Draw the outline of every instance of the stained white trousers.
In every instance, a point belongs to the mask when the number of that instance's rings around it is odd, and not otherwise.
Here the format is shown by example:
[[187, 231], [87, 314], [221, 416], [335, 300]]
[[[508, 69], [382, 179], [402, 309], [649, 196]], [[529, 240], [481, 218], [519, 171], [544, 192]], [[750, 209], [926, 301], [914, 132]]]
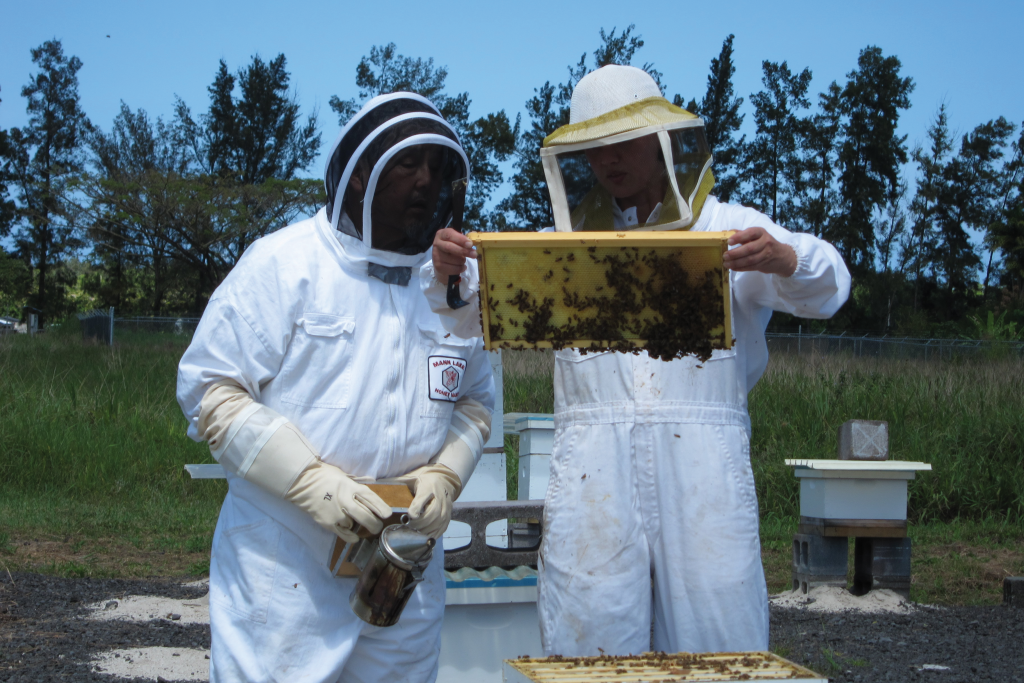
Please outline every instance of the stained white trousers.
[[[681, 410], [658, 410], [643, 416], [633, 403], [573, 409], [557, 414], [541, 556], [538, 604], [544, 653], [572, 656], [640, 653], [646, 651], [687, 652], [768, 650], [768, 598], [760, 554], [757, 500], [750, 463], [746, 413], [719, 405]], [[654, 610], [653, 645], [650, 638], [652, 601]]]
[[356, 578], [335, 578], [326, 570], [326, 558], [317, 557], [301, 539], [250, 503], [229, 493], [225, 500], [214, 537], [210, 577], [210, 612], [212, 636], [211, 683], [262, 683], [266, 682], [313, 683], [374, 683], [382, 681], [429, 683], [436, 679], [445, 596], [442, 543], [439, 539], [423, 582], [417, 586], [397, 625], [386, 628], [370, 626], [354, 615], [347, 603]]

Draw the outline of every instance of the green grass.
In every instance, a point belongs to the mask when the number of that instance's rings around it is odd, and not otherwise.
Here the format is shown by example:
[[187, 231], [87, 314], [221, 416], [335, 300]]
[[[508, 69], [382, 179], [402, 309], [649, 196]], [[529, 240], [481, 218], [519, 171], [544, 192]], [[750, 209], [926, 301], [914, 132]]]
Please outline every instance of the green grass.
[[[209, 543], [226, 487], [222, 480], [190, 480], [181, 467], [187, 463], [212, 462], [206, 447], [185, 437], [185, 421], [174, 398], [177, 363], [188, 338], [154, 334], [119, 335], [115, 348], [82, 343], [73, 325], [31, 339], [22, 335], [0, 337], [0, 556], [5, 566], [69, 575], [126, 576], [208, 572]], [[1002, 576], [1024, 574], [1024, 369], [1020, 362], [948, 363], [882, 362], [836, 358], [808, 361], [777, 354], [749, 399], [753, 426], [753, 462], [762, 515], [762, 543], [770, 590], [775, 592], [788, 586], [791, 541], [798, 515], [796, 478], [782, 460], [792, 457], [835, 458], [837, 427], [850, 418], [889, 420], [892, 458], [931, 462], [935, 470], [912, 481], [910, 502], [915, 576], [911, 597], [926, 602], [968, 604], [997, 602]], [[505, 412], [553, 412], [552, 353], [505, 351]], [[506, 443], [509, 497], [516, 497], [517, 438], [508, 436]]]
[[913, 361], [874, 361], [835, 357], [811, 361], [778, 354], [750, 396], [753, 462], [762, 514], [798, 515], [798, 486], [791, 468], [784, 466], [785, 458], [836, 458], [838, 428], [848, 419], [888, 420], [890, 432], [890, 459], [931, 462], [934, 471], [920, 474], [909, 485], [909, 516], [913, 522], [966, 519], [983, 520], [993, 516], [1024, 523], [1024, 365], [1019, 361], [928, 363]]

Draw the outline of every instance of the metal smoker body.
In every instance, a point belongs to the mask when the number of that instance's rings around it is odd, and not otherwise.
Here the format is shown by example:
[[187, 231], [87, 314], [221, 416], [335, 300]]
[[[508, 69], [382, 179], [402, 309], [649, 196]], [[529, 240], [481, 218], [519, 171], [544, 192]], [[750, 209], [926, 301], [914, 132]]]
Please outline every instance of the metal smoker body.
[[361, 571], [357, 584], [349, 598], [350, 607], [359, 618], [374, 626], [388, 627], [397, 623], [417, 584], [423, 581], [423, 573], [431, 559], [435, 540], [408, 526], [407, 517], [403, 517], [403, 523], [387, 526], [378, 537], [362, 539], [354, 550], [352, 561]]

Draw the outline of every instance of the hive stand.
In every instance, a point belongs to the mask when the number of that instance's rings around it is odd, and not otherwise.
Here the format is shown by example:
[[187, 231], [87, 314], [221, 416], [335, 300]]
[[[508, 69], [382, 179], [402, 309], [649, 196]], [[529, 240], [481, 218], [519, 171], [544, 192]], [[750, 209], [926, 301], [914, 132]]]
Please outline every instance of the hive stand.
[[888, 423], [875, 421], [849, 420], [839, 429], [839, 460], [786, 460], [800, 480], [800, 524], [793, 542], [792, 577], [793, 589], [805, 593], [818, 586], [847, 587], [849, 537], [855, 538], [853, 594], [862, 595], [876, 588], [891, 589], [909, 598], [911, 570], [911, 540], [907, 536], [907, 482], [915, 477], [915, 472], [931, 470], [931, 466], [924, 463], [888, 460]]

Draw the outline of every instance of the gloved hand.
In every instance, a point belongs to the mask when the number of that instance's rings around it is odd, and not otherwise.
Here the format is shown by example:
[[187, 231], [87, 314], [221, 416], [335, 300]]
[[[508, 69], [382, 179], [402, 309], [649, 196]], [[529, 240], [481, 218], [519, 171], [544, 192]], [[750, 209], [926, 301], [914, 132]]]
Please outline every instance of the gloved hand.
[[312, 516], [317, 523], [348, 542], [359, 540], [355, 528], [358, 524], [376, 535], [384, 528], [382, 520], [392, 516], [391, 508], [368, 487], [355, 481], [341, 470], [320, 460], [319, 455], [294, 424], [272, 410], [256, 402], [236, 381], [224, 380], [213, 384], [202, 400], [198, 427], [200, 435], [209, 441], [212, 454], [227, 470], [294, 504]]
[[349, 543], [356, 542], [358, 538], [356, 524], [375, 535], [383, 530], [383, 521], [392, 515], [392, 510], [382, 499], [367, 486], [356, 482], [338, 468], [318, 460], [302, 472], [285, 495], [285, 499], [291, 502], [309, 514], [319, 524]]
[[440, 537], [448, 527], [451, 517], [452, 505], [462, 491], [462, 483], [459, 477], [452, 469], [440, 464], [429, 464], [414, 470], [400, 479], [408, 484], [415, 494], [409, 509], [410, 526], [435, 539]]

